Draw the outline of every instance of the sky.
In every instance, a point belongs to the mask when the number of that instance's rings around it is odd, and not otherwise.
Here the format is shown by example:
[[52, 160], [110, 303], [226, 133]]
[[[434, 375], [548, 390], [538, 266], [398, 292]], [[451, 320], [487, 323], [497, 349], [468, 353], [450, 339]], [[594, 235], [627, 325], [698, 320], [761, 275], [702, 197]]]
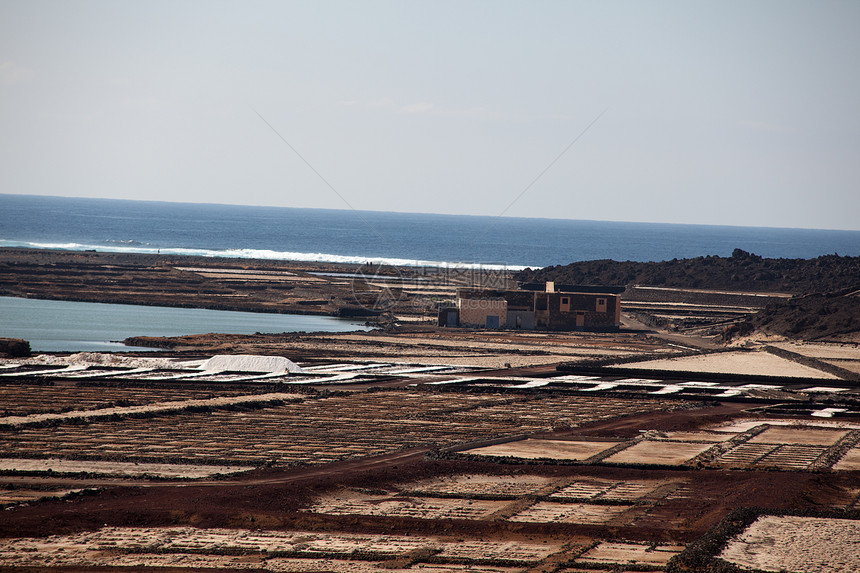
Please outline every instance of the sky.
[[0, 0], [0, 193], [411, 212], [858, 230], [860, 221], [860, 2], [823, 0], [617, 1], [229, 1], [166, 1]]

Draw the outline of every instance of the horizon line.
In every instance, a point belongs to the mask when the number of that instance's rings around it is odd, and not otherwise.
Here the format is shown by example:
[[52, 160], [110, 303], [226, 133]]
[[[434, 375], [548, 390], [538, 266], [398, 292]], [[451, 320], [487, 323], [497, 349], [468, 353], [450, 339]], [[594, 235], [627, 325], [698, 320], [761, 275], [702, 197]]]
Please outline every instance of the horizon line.
[[240, 207], [327, 211], [358, 212], [388, 214], [419, 215], [427, 215], [457, 217], [468, 217], [488, 219], [517, 219], [557, 221], [572, 221], [627, 224], [664, 225], [711, 227], [725, 227], [751, 229], [766, 229], [824, 231], [858, 233], [860, 229], [846, 229], [811, 227], [800, 227], [769, 225], [748, 225], [721, 223], [685, 223], [662, 221], [640, 221], [601, 219], [577, 219], [562, 217], [534, 216], [519, 216], [484, 214], [473, 214], [415, 211], [403, 211], [372, 209], [357, 209], [322, 207], [296, 207], [281, 205], [213, 202], [207, 201], [188, 201], [156, 199], [133, 199], [129, 198], [58, 195], [43, 193], [22, 193], [0, 192], [0, 196], [33, 197], [41, 197], [63, 199], [74, 199], [156, 203], [186, 205], [203, 205], [233, 207]]

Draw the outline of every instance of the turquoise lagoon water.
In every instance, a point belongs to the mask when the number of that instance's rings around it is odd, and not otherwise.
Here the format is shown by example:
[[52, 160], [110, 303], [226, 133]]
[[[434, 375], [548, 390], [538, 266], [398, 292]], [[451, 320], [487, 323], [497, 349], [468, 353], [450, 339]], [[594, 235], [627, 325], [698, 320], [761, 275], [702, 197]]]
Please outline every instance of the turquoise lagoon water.
[[332, 317], [284, 314], [272, 314], [165, 307], [76, 302], [0, 297], [0, 337], [22, 338], [29, 341], [32, 350], [49, 352], [108, 351], [137, 350], [117, 342], [132, 336], [173, 336], [210, 333], [252, 334], [256, 332], [271, 333], [310, 331], [342, 332], [368, 329], [362, 323]]

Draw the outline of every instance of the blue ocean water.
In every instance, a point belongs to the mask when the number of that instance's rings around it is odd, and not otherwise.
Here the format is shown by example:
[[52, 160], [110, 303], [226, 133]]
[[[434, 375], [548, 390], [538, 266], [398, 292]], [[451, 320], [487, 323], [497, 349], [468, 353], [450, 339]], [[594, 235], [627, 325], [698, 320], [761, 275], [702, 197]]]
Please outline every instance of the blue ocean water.
[[308, 261], [347, 262], [384, 262], [407, 265], [432, 265], [538, 267], [595, 259], [654, 261], [710, 255], [729, 256], [736, 247], [770, 258], [811, 258], [825, 254], [860, 255], [860, 231], [767, 228], [446, 215], [177, 203], [0, 194], [0, 245], [66, 249], [259, 258]]

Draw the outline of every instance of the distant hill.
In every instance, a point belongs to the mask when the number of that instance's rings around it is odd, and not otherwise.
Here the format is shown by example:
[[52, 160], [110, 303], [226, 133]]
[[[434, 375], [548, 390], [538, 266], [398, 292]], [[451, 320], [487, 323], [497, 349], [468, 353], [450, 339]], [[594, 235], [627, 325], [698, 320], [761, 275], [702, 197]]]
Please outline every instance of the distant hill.
[[710, 256], [657, 262], [641, 262], [602, 260], [577, 262], [562, 266], [552, 266], [537, 270], [527, 269], [516, 273], [513, 278], [520, 282], [536, 282], [553, 281], [566, 284], [609, 285], [641, 285], [683, 288], [737, 290], [757, 292], [781, 292], [799, 294], [840, 291], [854, 287], [860, 288], [860, 257], [828, 255], [812, 259], [768, 259], [736, 248], [731, 257]]
[[820, 293], [793, 297], [787, 300], [773, 302], [750, 318], [745, 330], [756, 330], [802, 340], [832, 339], [860, 331], [860, 290], [829, 293]]

